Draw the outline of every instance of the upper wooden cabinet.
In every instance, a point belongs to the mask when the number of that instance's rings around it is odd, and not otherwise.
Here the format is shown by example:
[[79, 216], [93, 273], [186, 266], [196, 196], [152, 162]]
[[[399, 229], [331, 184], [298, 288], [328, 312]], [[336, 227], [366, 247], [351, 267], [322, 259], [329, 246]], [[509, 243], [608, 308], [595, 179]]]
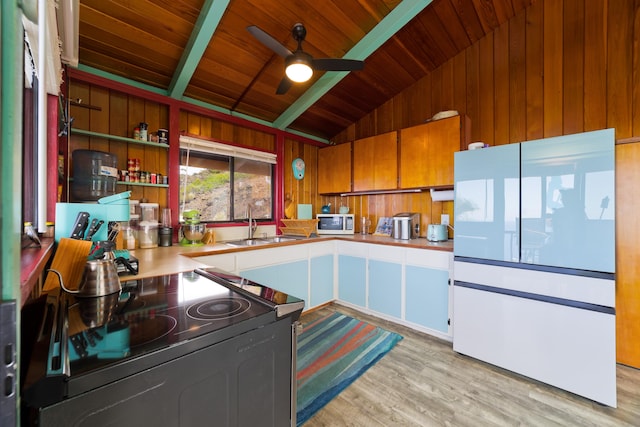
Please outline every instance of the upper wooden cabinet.
[[353, 191], [389, 190], [396, 189], [398, 185], [398, 168], [397, 131], [387, 133], [354, 141], [353, 146]]
[[351, 191], [352, 168], [351, 163], [351, 153], [352, 143], [346, 143], [333, 146], [329, 146], [318, 150], [318, 193], [323, 194], [345, 193]]
[[459, 116], [439, 120], [400, 130], [400, 188], [409, 188], [454, 186], [454, 153], [464, 147], [468, 141], [468, 132], [470, 128], [467, 117]]

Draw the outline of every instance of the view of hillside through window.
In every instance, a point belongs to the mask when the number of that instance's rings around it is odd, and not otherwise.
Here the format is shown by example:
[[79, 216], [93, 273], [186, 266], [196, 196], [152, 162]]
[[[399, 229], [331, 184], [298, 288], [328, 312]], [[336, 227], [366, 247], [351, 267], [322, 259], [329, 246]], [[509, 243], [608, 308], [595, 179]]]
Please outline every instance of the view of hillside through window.
[[200, 214], [201, 221], [208, 222], [240, 221], [248, 219], [248, 207], [251, 207], [251, 215], [253, 219], [261, 220], [268, 220], [272, 218], [273, 193], [272, 188], [272, 165], [268, 163], [259, 161], [210, 155], [191, 151], [188, 156], [185, 150], [181, 150], [180, 183], [180, 192], [179, 196], [180, 216], [184, 211], [197, 210]]

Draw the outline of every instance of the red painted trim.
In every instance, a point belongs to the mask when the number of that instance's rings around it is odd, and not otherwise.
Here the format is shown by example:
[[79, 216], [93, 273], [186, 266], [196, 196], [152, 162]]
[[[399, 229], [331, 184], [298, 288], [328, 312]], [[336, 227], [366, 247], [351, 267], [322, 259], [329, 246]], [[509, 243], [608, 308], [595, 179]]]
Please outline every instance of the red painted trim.
[[179, 222], [179, 215], [180, 209], [179, 204], [180, 178], [179, 180], [180, 152], [180, 147], [179, 140], [180, 134], [179, 130], [180, 114], [180, 110], [176, 104], [169, 104], [169, 155], [168, 174], [169, 178], [168, 201], [168, 205], [172, 211], [172, 221], [174, 229], [177, 229]]
[[278, 226], [280, 219], [284, 218], [284, 173], [286, 165], [284, 164], [285, 138], [283, 134], [276, 134], [276, 150], [277, 158], [282, 160], [276, 163], [275, 184], [274, 182], [275, 190], [274, 220], [276, 221], [276, 234], [281, 234]]

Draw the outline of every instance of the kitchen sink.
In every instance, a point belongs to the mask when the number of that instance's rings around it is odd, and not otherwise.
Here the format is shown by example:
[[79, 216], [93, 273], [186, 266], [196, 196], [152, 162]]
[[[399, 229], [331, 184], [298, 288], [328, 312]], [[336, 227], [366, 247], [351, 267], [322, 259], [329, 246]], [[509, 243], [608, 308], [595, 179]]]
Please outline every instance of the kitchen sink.
[[303, 237], [289, 236], [273, 236], [275, 237], [262, 238], [246, 239], [230, 241], [224, 243], [230, 246], [237, 247], [256, 246], [268, 244], [288, 242], [303, 239]]
[[228, 245], [236, 247], [253, 246], [262, 245], [270, 243], [270, 242], [264, 239], [241, 239], [243, 240], [228, 241], [224, 243]]
[[264, 240], [271, 243], [276, 243], [294, 241], [303, 239], [303, 237], [287, 236], [276, 236], [272, 237], [263, 239]]

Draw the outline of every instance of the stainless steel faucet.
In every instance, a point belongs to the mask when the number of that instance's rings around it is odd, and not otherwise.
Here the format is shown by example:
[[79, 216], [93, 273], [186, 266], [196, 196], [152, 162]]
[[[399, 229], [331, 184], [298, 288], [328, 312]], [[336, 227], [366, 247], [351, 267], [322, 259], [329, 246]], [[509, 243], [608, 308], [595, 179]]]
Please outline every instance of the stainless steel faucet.
[[254, 238], [254, 234], [257, 228], [257, 222], [256, 220], [252, 220], [252, 216], [251, 207], [250, 205], [247, 206], [248, 220], [248, 239], [250, 240]]

